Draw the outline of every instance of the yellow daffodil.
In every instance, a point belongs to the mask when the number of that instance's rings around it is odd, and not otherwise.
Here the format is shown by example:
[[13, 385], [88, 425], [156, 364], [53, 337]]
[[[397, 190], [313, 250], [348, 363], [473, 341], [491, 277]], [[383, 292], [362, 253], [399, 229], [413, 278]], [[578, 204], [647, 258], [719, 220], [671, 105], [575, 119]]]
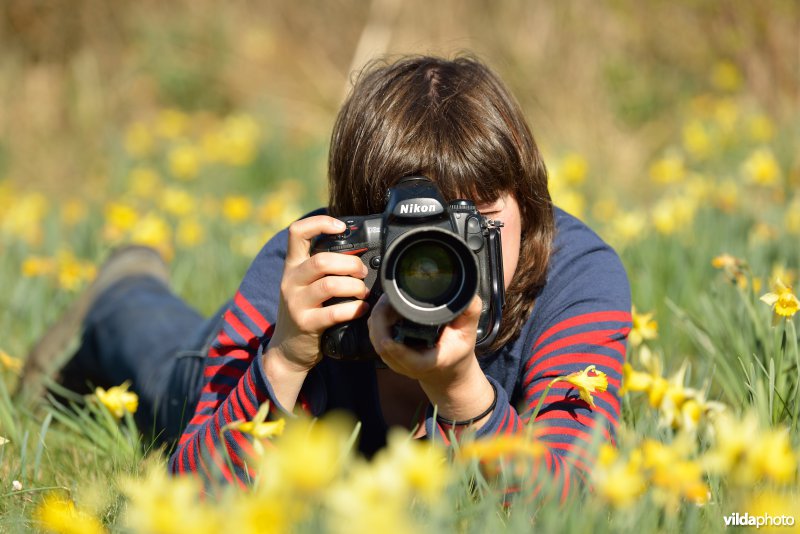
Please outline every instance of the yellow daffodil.
[[654, 312], [646, 313], [638, 313], [634, 305], [631, 311], [632, 323], [632, 327], [627, 339], [633, 347], [638, 347], [643, 341], [655, 339], [658, 333], [658, 326], [657, 321], [653, 320]]
[[723, 179], [716, 187], [714, 193], [714, 201], [716, 206], [723, 211], [727, 213], [731, 213], [735, 211], [739, 205], [740, 201], [740, 187], [738, 181], [731, 179]]
[[776, 185], [781, 177], [781, 169], [772, 151], [768, 148], [761, 148], [754, 151], [743, 164], [743, 171], [749, 180], [756, 185], [769, 186]]
[[713, 258], [711, 262], [712, 266], [718, 269], [731, 270], [737, 270], [741, 268], [744, 263], [743, 260], [740, 259], [727, 253], [724, 253]]
[[282, 418], [276, 421], [266, 421], [269, 411], [270, 403], [265, 401], [259, 408], [252, 420], [248, 421], [238, 420], [223, 426], [222, 431], [235, 430], [253, 436], [257, 440], [254, 444], [256, 451], [259, 455], [263, 455], [264, 449], [260, 441], [277, 436], [281, 435], [285, 428], [286, 421]]
[[454, 478], [444, 450], [441, 446], [434, 442], [413, 439], [407, 431], [396, 428], [389, 432], [388, 441], [388, 447], [381, 451], [372, 462], [374, 467], [380, 463], [385, 463], [388, 471], [394, 473], [402, 479], [402, 483], [408, 490], [412, 497], [418, 497], [429, 503], [433, 504], [442, 498], [445, 489]]
[[230, 504], [226, 503], [226, 509], [229, 513], [225, 517], [224, 531], [240, 534], [280, 534], [295, 531], [293, 523], [302, 519], [304, 510], [310, 503], [298, 500], [291, 500], [273, 492], [265, 495], [256, 491], [251, 493], [236, 493]]
[[247, 197], [242, 195], [234, 195], [226, 197], [223, 201], [222, 212], [224, 217], [228, 220], [235, 223], [243, 222], [250, 217], [253, 208], [251, 200]]
[[582, 155], [575, 153], [570, 153], [565, 156], [561, 163], [560, 174], [568, 185], [579, 185], [584, 182], [588, 169], [588, 164], [586, 160]]
[[126, 382], [121, 385], [112, 387], [107, 390], [99, 387], [95, 388], [95, 395], [100, 402], [108, 409], [115, 418], [120, 419], [127, 413], [135, 413], [138, 408], [138, 396], [133, 392], [128, 391], [130, 384]]
[[656, 161], [650, 166], [649, 171], [650, 177], [655, 183], [664, 184], [669, 184], [681, 181], [685, 176], [685, 171], [683, 158], [675, 154], [670, 154]]
[[161, 216], [155, 213], [148, 213], [137, 222], [130, 232], [130, 242], [150, 246], [155, 248], [162, 252], [166, 257], [170, 257], [171, 237], [172, 232], [170, 224]]
[[585, 210], [586, 201], [584, 197], [581, 193], [570, 188], [565, 187], [563, 188], [557, 188], [551, 191], [553, 202], [565, 211], [577, 217], [582, 217]]
[[715, 103], [713, 112], [715, 121], [719, 128], [724, 134], [729, 135], [734, 132], [740, 113], [739, 105], [734, 98], [727, 97], [718, 99]]
[[668, 382], [662, 375], [662, 366], [661, 359], [656, 355], [652, 353], [648, 347], [643, 345], [638, 352], [638, 357], [646, 372], [636, 371], [627, 361], [623, 366], [623, 380], [620, 394], [624, 394], [630, 391], [636, 391], [647, 392], [650, 404], [653, 408], [658, 408], [668, 387]]
[[659, 200], [652, 209], [652, 222], [655, 229], [663, 235], [671, 235], [689, 226], [694, 219], [697, 208], [696, 200], [685, 196], [665, 197]]
[[760, 300], [773, 307], [773, 324], [783, 318], [790, 318], [794, 316], [800, 308], [800, 302], [797, 297], [793, 292], [791, 287], [786, 286], [782, 281], [778, 279], [775, 284], [775, 291], [767, 293], [761, 296]]
[[755, 467], [755, 471], [762, 475], [766, 478], [780, 484], [787, 484], [795, 480], [797, 474], [798, 458], [791, 446], [791, 441], [787, 429], [773, 429], [761, 433], [749, 452], [749, 458]]
[[329, 513], [327, 520], [327, 529], [335, 534], [370, 534], [377, 532], [384, 534], [414, 534], [424, 529], [415, 523], [413, 514], [409, 513], [412, 503], [400, 476], [391, 469], [391, 465], [386, 462], [371, 464], [360, 460], [350, 471], [347, 477], [336, 480], [324, 495], [324, 501]]
[[714, 434], [714, 444], [705, 454], [703, 460], [704, 466], [709, 472], [724, 475], [735, 484], [742, 486], [750, 486], [764, 480], [768, 480], [782, 484], [794, 480], [797, 474], [797, 456], [791, 448], [788, 432], [784, 429], [765, 429], [760, 427], [758, 416], [751, 411], [741, 419], [735, 419], [732, 415], [724, 413], [716, 418], [713, 426]]
[[535, 459], [543, 455], [546, 449], [542, 443], [530, 437], [522, 435], [513, 435], [509, 436], [500, 436], [490, 439], [472, 441], [463, 445], [459, 451], [458, 458], [467, 461], [473, 459], [488, 461], [497, 460], [504, 457], [517, 456], [523, 456]]
[[99, 520], [90, 514], [75, 507], [74, 502], [67, 498], [54, 495], [47, 495], [33, 512], [33, 517], [44, 530], [60, 534], [91, 534], [107, 532]]
[[22, 367], [22, 360], [11, 356], [6, 352], [0, 348], [0, 367], [14, 373], [19, 373]]
[[160, 207], [169, 214], [178, 217], [184, 217], [195, 211], [195, 202], [193, 197], [184, 189], [173, 187], [167, 187], [160, 193]]
[[643, 211], [638, 211], [623, 212], [616, 216], [611, 220], [610, 237], [622, 247], [637, 240], [643, 237], [647, 228], [648, 220]]
[[48, 200], [42, 193], [35, 192], [14, 195], [13, 202], [4, 203], [5, 210], [0, 215], [0, 231], [18, 239], [30, 245], [39, 245], [43, 239], [42, 222], [50, 208]]
[[688, 153], [696, 159], [701, 160], [707, 158], [711, 152], [712, 144], [711, 139], [704, 124], [697, 120], [692, 120], [683, 127], [683, 144]]
[[161, 181], [158, 173], [153, 168], [140, 166], [131, 170], [128, 176], [128, 186], [131, 193], [136, 196], [145, 199], [155, 198], [159, 196], [162, 190], [161, 185]]
[[175, 139], [183, 135], [187, 128], [189, 121], [189, 117], [182, 111], [175, 109], [165, 109], [160, 112], [155, 125], [156, 132], [161, 136], [168, 139]]
[[285, 427], [285, 419], [280, 419], [276, 421], [265, 422], [249, 421], [243, 422], [236, 426], [235, 429], [253, 436], [259, 439], [265, 439], [283, 434], [282, 433]]
[[348, 441], [353, 425], [351, 421], [343, 417], [328, 417], [319, 421], [314, 421], [303, 418], [291, 421], [276, 442], [276, 446], [265, 451], [262, 462], [262, 479], [266, 487], [277, 488], [303, 495], [312, 495], [322, 491], [330, 485], [344, 469], [349, 459]]
[[649, 480], [655, 487], [654, 497], [663, 505], [672, 508], [676, 507], [682, 498], [700, 505], [708, 502], [709, 490], [703, 478], [703, 472], [702, 465], [688, 457], [694, 453], [696, 447], [694, 438], [689, 433], [680, 433], [669, 445], [653, 439], [646, 439], [641, 446], [644, 467], [647, 471]]
[[48, 275], [52, 274], [56, 271], [57, 267], [56, 263], [54, 259], [40, 256], [29, 256], [23, 261], [21, 269], [23, 277], [32, 277]]
[[87, 282], [95, 278], [96, 274], [96, 268], [92, 263], [76, 258], [72, 252], [68, 250], [62, 249], [57, 254], [57, 265], [58, 271], [57, 275], [59, 286], [60, 287], [69, 291], [74, 291], [80, 288]]
[[233, 166], [243, 166], [248, 165], [256, 158], [260, 131], [259, 124], [254, 118], [244, 115], [235, 115], [226, 119], [220, 134], [221, 145], [220, 149], [222, 161]]
[[748, 122], [750, 138], [754, 141], [759, 142], [769, 142], [773, 139], [775, 128], [773, 122], [768, 116], [762, 114], [758, 114], [751, 117]]
[[596, 407], [594, 401], [592, 394], [596, 392], [603, 392], [607, 390], [608, 383], [606, 374], [596, 370], [596, 365], [591, 365], [581, 371], [575, 372], [560, 378], [560, 379], [570, 383], [577, 387], [579, 391], [580, 398], [586, 402], [592, 407]]
[[628, 391], [639, 392], [648, 391], [653, 383], [654, 377], [650, 374], [634, 370], [631, 364], [627, 362], [623, 365], [623, 375], [622, 386], [620, 390], [620, 395], [625, 395]]
[[740, 69], [732, 62], [728, 60], [724, 60], [717, 63], [712, 70], [711, 75], [711, 80], [716, 89], [723, 91], [732, 92], [737, 90], [741, 87], [743, 79]]
[[187, 143], [182, 143], [171, 149], [168, 155], [170, 172], [176, 178], [183, 180], [191, 180], [196, 178], [201, 166], [201, 155], [198, 149], [192, 145]]
[[61, 207], [61, 221], [68, 227], [72, 227], [85, 219], [87, 215], [88, 211], [86, 203], [80, 199], [72, 198], [66, 201]]
[[[800, 510], [800, 497], [794, 492], [790, 491], [784, 493], [771, 489], [763, 492], [753, 492], [745, 504], [742, 511], [756, 517], [770, 516], [775, 519], [780, 519], [783, 523], [774, 525], [773, 528], [759, 528], [758, 531], [777, 532], [792, 532], [797, 530], [797, 526], [795, 523], [797, 515], [797, 510]], [[785, 527], [795, 525], [794, 529]]]
[[126, 526], [133, 532], [171, 534], [191, 533], [202, 534], [210, 534], [224, 531], [226, 523], [222, 521], [222, 508], [216, 509], [207, 502], [202, 499], [202, 486], [199, 478], [186, 476], [170, 477], [163, 466], [152, 466], [144, 477], [136, 480], [131, 479], [124, 481], [122, 488], [129, 500], [124, 519]]
[[194, 247], [204, 242], [206, 232], [202, 224], [196, 219], [191, 218], [189, 219], [184, 219], [179, 222], [175, 235], [176, 243], [180, 246], [188, 248]]
[[642, 469], [642, 456], [640, 451], [633, 451], [629, 458], [622, 458], [616, 449], [610, 445], [604, 444], [600, 450], [598, 462], [592, 472], [592, 483], [594, 490], [598, 496], [607, 501], [616, 508], [627, 508], [634, 504], [640, 496], [644, 494], [647, 487], [646, 482]]

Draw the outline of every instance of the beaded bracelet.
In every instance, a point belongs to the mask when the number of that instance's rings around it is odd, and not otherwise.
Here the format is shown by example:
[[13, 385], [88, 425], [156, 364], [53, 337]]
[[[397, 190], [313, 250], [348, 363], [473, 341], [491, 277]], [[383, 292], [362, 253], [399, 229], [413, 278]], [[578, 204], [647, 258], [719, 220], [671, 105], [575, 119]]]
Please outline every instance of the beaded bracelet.
[[459, 421], [447, 419], [441, 416], [437, 415], [436, 419], [438, 423], [449, 426], [468, 426], [482, 419], [493, 411], [496, 407], [498, 399], [498, 395], [496, 386], [490, 380], [490, 384], [493, 388], [494, 396], [492, 403], [484, 412], [470, 419]]

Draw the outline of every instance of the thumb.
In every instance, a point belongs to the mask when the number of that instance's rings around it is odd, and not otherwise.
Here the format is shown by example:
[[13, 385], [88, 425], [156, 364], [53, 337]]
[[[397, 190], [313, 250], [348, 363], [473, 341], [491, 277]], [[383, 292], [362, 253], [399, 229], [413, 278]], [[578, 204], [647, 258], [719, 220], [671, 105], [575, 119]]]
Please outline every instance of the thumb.
[[459, 330], [466, 328], [476, 329], [481, 314], [482, 306], [482, 299], [476, 294], [464, 312], [457, 317], [450, 323], [450, 327]]

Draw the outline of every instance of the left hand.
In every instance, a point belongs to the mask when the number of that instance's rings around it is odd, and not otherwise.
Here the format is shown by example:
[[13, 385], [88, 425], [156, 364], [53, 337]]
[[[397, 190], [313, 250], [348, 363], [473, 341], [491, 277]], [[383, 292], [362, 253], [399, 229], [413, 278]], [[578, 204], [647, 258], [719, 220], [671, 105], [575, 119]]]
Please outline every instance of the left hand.
[[417, 380], [432, 403], [439, 406], [440, 413], [449, 419], [467, 419], [484, 410], [492, 402], [493, 390], [479, 365], [474, 352], [477, 334], [477, 326], [481, 311], [481, 299], [475, 296], [466, 310], [443, 328], [438, 342], [431, 348], [415, 349], [393, 340], [391, 328], [400, 318], [383, 294], [374, 307], [368, 322], [370, 339], [378, 354], [388, 367], [395, 372]]

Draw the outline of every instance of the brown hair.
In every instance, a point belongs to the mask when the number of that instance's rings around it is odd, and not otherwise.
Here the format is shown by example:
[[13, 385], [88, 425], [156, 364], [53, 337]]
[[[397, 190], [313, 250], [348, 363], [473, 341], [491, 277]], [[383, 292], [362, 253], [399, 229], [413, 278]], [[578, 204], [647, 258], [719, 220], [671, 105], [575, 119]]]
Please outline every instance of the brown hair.
[[447, 200], [466, 195], [477, 203], [493, 202], [504, 192], [512, 193], [520, 207], [522, 222], [520, 258], [515, 274], [508, 288], [499, 335], [490, 350], [496, 350], [517, 336], [530, 313], [539, 288], [544, 283], [554, 231], [554, 221], [545, 165], [519, 106], [496, 74], [478, 60], [468, 57], [450, 59], [412, 55], [390, 63], [385, 60], [373, 61], [361, 72], [338, 115], [332, 134], [329, 157], [329, 210], [333, 216], [379, 213], [384, 210], [387, 189], [401, 177], [418, 174], [434, 179]]

